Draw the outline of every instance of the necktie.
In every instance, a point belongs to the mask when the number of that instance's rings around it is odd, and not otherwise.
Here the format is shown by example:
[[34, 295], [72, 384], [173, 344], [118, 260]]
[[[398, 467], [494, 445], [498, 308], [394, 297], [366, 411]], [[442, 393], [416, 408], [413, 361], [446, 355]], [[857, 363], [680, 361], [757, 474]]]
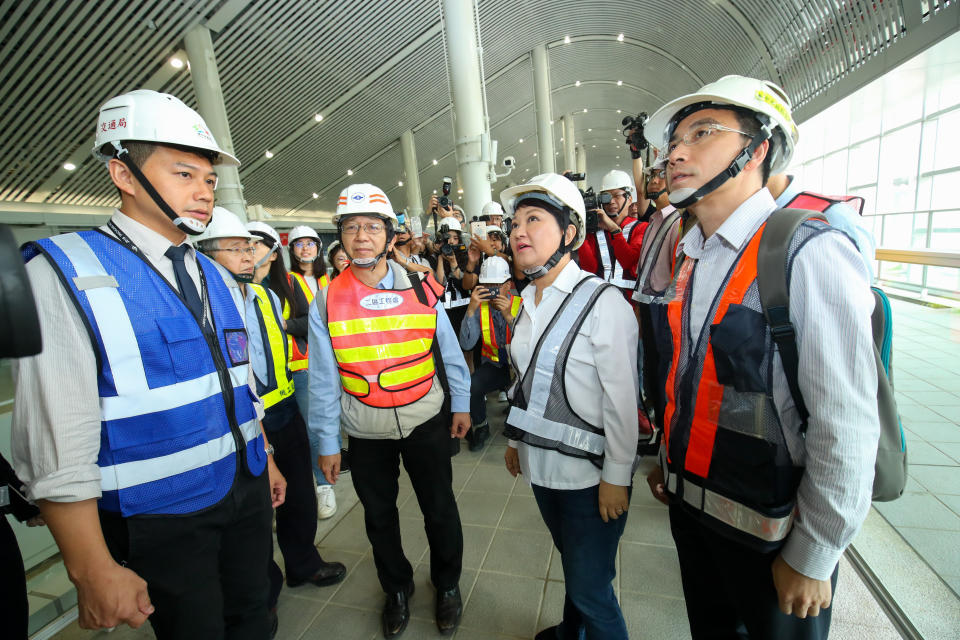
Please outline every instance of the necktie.
[[172, 261], [177, 285], [180, 292], [185, 301], [187, 306], [198, 322], [202, 322], [203, 310], [203, 304], [196, 286], [187, 271], [185, 265], [185, 255], [189, 248], [186, 243], [178, 247], [173, 245], [167, 249], [164, 255]]

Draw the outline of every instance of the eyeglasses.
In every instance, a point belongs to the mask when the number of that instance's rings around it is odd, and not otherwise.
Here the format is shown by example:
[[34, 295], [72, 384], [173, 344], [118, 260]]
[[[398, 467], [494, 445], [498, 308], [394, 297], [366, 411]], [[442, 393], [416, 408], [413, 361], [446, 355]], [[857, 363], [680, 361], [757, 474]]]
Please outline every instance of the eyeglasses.
[[672, 153], [678, 146], [681, 141], [688, 147], [697, 145], [703, 142], [719, 131], [731, 132], [740, 134], [749, 138], [751, 135], [745, 132], [722, 125], [718, 123], [707, 123], [695, 127], [682, 136], [671, 141], [668, 145], [667, 152]]
[[246, 255], [251, 257], [255, 254], [256, 250], [255, 246], [251, 246], [246, 248], [222, 248], [210, 249], [210, 251], [220, 251], [229, 252], [235, 255]]
[[341, 233], [347, 235], [355, 235], [360, 231], [361, 227], [365, 233], [371, 235], [376, 235], [384, 231], [385, 225], [379, 222], [370, 222], [362, 224], [354, 222], [347, 222], [341, 228]]
[[315, 247], [317, 246], [315, 241], [311, 240], [298, 240], [293, 243], [294, 248], [301, 249]]

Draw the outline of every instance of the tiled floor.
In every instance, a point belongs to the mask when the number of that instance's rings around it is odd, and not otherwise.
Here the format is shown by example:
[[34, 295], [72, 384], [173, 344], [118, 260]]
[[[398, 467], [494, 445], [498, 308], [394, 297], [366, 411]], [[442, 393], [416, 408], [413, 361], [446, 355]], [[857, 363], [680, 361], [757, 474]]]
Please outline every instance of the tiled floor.
[[894, 330], [894, 380], [898, 404], [907, 439], [910, 480], [905, 495], [892, 503], [875, 503], [875, 507], [945, 582], [960, 596], [960, 310], [932, 308], [892, 299]]
[[[504, 440], [497, 435], [483, 452], [471, 453], [465, 449], [454, 459], [454, 483], [463, 524], [465, 549], [461, 588], [466, 602], [462, 623], [455, 637], [461, 640], [500, 638], [532, 638], [536, 631], [559, 621], [563, 598], [563, 576], [550, 537], [541, 519], [528, 484], [510, 477], [503, 467]], [[347, 474], [336, 487], [340, 509], [333, 519], [321, 522], [318, 540], [323, 558], [346, 562], [350, 573], [342, 584], [324, 589], [308, 586], [283, 590], [280, 602], [279, 640], [335, 638], [344, 640], [380, 638], [379, 619], [382, 597], [363, 527], [363, 516]], [[652, 499], [644, 481], [646, 466], [638, 472], [627, 526], [621, 543], [616, 584], [631, 638], [689, 639], [677, 562], [664, 507]], [[405, 551], [416, 568], [416, 591], [412, 604], [412, 620], [403, 637], [413, 639], [440, 637], [433, 623], [433, 590], [429, 582], [429, 554], [418, 507], [406, 476], [402, 475], [399, 501]], [[893, 640], [899, 637], [846, 561], [841, 564], [840, 586], [834, 605], [834, 640]], [[147, 628], [137, 631], [121, 628], [110, 634], [80, 631], [75, 623], [54, 637], [59, 639], [144, 640], [153, 636]], [[502, 420], [503, 406], [492, 400], [491, 422]]]

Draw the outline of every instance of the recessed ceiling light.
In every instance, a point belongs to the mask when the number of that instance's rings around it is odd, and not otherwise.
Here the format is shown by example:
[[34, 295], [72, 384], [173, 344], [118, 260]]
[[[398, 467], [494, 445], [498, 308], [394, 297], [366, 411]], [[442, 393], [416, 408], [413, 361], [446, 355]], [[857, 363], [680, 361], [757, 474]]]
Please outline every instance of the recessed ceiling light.
[[434, 166], [438, 165], [438, 160], [433, 158], [432, 163]]
[[616, 112], [619, 114], [621, 113], [621, 110], [619, 109], [618, 108]]
[[347, 173], [348, 176], [352, 176], [353, 174], [353, 173], [352, 169], [348, 169], [346, 173]]
[[524, 141], [524, 139], [523, 138], [519, 138], [518, 142], [522, 144]]
[[622, 86], [623, 82], [622, 80], [618, 80], [617, 82], [617, 86]]
[[565, 36], [564, 38], [564, 42], [565, 44], [569, 44], [570, 42], [571, 41], [569, 36]]
[[592, 128], [588, 128], [588, 132], [592, 132]]
[[319, 194], [313, 191], [312, 196], [314, 199], [318, 199], [319, 198]]
[[437, 190], [435, 188], [433, 191], [434, 196], [435, 195], [437, 194]]
[[587, 107], [586, 109], [585, 107], [582, 112], [585, 113], [589, 112], [588, 111]]
[[624, 42], [624, 35], [625, 34], [621, 33], [617, 36], [617, 40], [622, 42], [623, 40]]
[[274, 155], [271, 151], [267, 150], [265, 152], [265, 157], [268, 159], [272, 158]]
[[316, 113], [314, 117], [314, 120], [317, 122], [321, 122], [323, 119], [323, 115], [319, 113]]
[[463, 194], [463, 189], [461, 188], [459, 189], [458, 190], [458, 194]]
[[596, 145], [592, 145], [592, 148], [596, 148]]
[[181, 69], [184, 65], [184, 61], [178, 57], [174, 56], [175, 57], [171, 57], [169, 61], [170, 65], [176, 69]]
[[577, 87], [581, 86], [581, 82], [578, 80], [576, 81], [575, 82], [575, 86]]
[[403, 187], [404, 185], [403, 181], [398, 181], [398, 187]]
[[533, 155], [533, 157], [537, 157], [537, 154], [536, 151]]
[[76, 165], [74, 163], [70, 162], [65, 162], [62, 166], [64, 170], [71, 171], [75, 170], [76, 169]]

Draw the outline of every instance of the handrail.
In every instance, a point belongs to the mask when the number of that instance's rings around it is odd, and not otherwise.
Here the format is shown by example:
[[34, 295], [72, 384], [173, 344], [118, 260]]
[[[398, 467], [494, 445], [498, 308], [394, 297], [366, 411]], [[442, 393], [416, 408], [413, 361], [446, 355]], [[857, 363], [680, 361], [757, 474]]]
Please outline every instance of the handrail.
[[960, 252], [950, 251], [939, 251], [928, 249], [895, 249], [882, 247], [876, 249], [875, 258], [880, 261], [906, 263], [942, 267], [960, 268]]

